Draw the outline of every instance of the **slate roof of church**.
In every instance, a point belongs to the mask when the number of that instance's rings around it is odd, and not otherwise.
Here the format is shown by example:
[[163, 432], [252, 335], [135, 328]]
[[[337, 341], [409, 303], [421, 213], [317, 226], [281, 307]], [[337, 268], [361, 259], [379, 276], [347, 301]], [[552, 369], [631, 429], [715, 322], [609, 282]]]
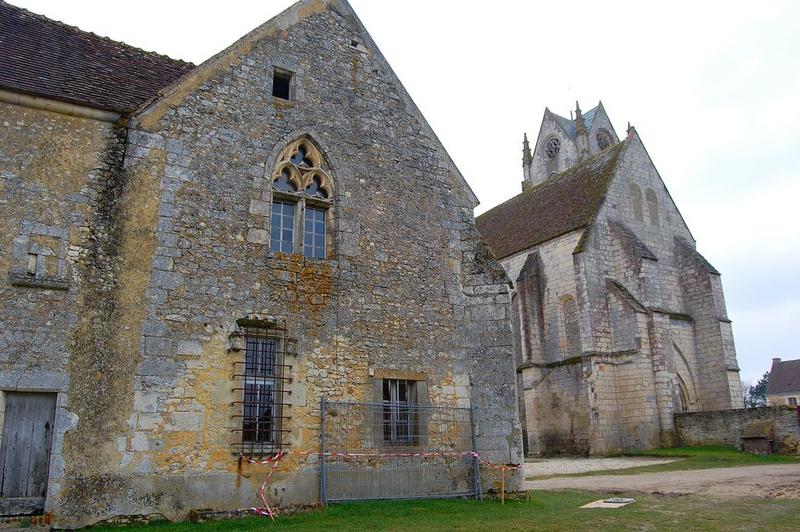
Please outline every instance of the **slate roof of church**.
[[7, 90], [120, 113], [132, 112], [143, 103], [156, 95], [158, 91], [176, 80], [193, 68], [193, 64], [136, 48], [38, 15], [0, 0], [0, 88]]
[[477, 217], [476, 226], [499, 260], [592, 223], [606, 193], [620, 154], [628, 141], [623, 141], [585, 159], [563, 172], [551, 177]]
[[800, 391], [800, 359], [783, 361], [774, 360], [772, 365], [766, 389], [766, 395], [776, 395], [788, 392], [796, 392]]
[[[569, 137], [574, 139], [577, 135], [577, 128], [575, 120], [566, 118], [551, 112], [551, 113], [562, 128]], [[587, 130], [591, 129], [594, 120], [599, 107], [599, 105], [583, 114], [584, 124]]]

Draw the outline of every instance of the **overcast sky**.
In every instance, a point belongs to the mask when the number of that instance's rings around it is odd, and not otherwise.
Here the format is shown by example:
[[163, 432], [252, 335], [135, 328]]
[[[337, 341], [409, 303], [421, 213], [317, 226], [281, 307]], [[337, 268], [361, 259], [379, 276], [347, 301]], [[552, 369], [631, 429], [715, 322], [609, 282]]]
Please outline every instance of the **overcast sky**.
[[[357, 13], [481, 200], [478, 214], [520, 192], [522, 132], [535, 139], [545, 106], [566, 117], [578, 99], [585, 111], [602, 99], [619, 136], [623, 136], [628, 120], [635, 126], [707, 259], [721, 271], [743, 379], [754, 380], [770, 369], [771, 357], [800, 358], [794, 330], [800, 326], [800, 58], [800, 2], [781, 1], [741, 2], [614, 2], [546, 2], [439, 0], [350, 0]], [[175, 2], [144, 0], [121, 2], [90, 0], [9, 0], [15, 5], [132, 45], [198, 64], [293, 3], [288, 0]]]

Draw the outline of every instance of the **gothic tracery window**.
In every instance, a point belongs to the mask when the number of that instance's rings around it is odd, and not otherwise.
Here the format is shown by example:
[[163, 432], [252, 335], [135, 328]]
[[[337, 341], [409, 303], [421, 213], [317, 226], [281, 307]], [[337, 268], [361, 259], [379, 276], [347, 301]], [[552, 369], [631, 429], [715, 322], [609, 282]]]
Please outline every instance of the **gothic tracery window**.
[[597, 132], [595, 137], [600, 150], [604, 150], [613, 144], [613, 139], [611, 135], [608, 131], [604, 129], [597, 130]]
[[556, 137], [552, 137], [546, 140], [544, 148], [544, 152], [548, 159], [553, 159], [559, 154], [560, 150], [560, 140]]
[[304, 137], [293, 142], [283, 150], [275, 166], [272, 179], [273, 192], [270, 243], [270, 252], [301, 253], [310, 258], [325, 258], [328, 241], [328, 226], [333, 195], [333, 181], [328, 172], [327, 164], [320, 152], [310, 140]]

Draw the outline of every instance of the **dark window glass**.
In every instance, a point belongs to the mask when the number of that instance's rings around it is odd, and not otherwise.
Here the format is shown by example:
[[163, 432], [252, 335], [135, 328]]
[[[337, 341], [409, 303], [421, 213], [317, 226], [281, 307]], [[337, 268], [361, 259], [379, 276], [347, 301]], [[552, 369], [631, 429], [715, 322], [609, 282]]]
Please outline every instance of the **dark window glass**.
[[304, 238], [304, 256], [312, 258], [325, 258], [326, 236], [326, 210], [307, 206], [305, 215]]
[[290, 157], [290, 162], [298, 166], [302, 166], [310, 168], [314, 167], [314, 163], [308, 156], [308, 149], [302, 144], [298, 146], [298, 147], [296, 152]]
[[275, 71], [273, 77], [273, 83], [272, 96], [286, 100], [290, 100], [290, 91], [291, 73], [285, 72]]
[[272, 203], [270, 252], [293, 253], [294, 231], [294, 224], [295, 204], [290, 202], [275, 200]]
[[328, 194], [325, 190], [321, 188], [321, 182], [318, 176], [314, 176], [311, 181], [311, 182], [306, 188], [306, 194], [312, 197], [317, 197], [321, 198], [326, 199], [328, 198]]
[[273, 189], [284, 192], [296, 192], [297, 188], [294, 183], [290, 181], [290, 173], [288, 169], [283, 169], [280, 174], [278, 178], [273, 181]]

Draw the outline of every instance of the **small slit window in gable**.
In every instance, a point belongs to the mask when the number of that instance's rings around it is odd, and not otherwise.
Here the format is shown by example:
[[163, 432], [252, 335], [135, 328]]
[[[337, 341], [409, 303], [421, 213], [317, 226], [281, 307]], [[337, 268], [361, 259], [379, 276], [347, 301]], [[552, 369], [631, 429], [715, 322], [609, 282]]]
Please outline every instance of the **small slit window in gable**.
[[273, 74], [273, 82], [272, 95], [277, 98], [287, 100], [291, 100], [291, 83], [293, 74], [291, 72], [277, 68], [275, 68]]

